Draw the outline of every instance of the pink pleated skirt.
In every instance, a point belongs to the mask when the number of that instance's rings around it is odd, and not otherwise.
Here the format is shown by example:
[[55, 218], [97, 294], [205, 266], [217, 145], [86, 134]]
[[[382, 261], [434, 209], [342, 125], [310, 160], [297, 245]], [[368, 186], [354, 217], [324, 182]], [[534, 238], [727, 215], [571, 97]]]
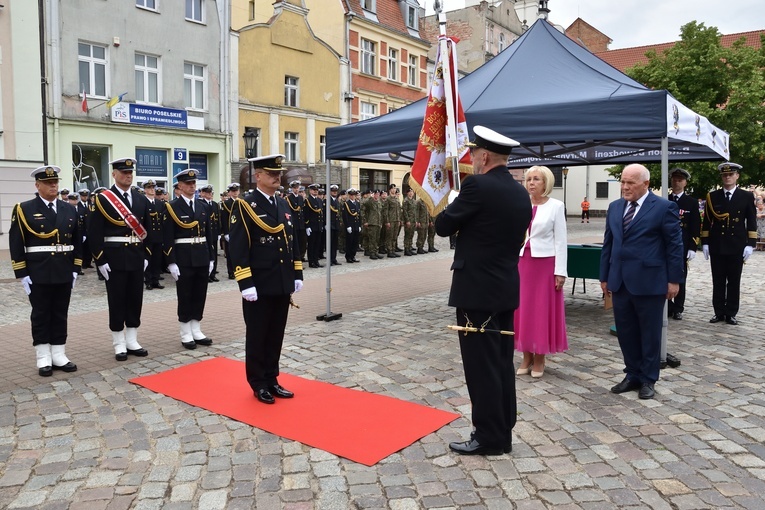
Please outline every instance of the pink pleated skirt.
[[529, 246], [519, 261], [520, 287], [520, 304], [514, 315], [515, 349], [520, 352], [529, 352], [537, 354], [552, 354], [566, 351], [568, 347], [567, 339], [563, 289], [555, 291], [554, 257], [533, 258]]

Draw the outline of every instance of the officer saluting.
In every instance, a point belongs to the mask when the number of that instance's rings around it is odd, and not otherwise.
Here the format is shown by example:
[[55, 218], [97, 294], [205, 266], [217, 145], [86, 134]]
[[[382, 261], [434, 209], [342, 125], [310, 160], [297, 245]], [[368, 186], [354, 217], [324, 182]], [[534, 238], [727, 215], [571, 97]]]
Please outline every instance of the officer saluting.
[[279, 186], [284, 156], [279, 154], [249, 159], [253, 165], [256, 189], [235, 202], [231, 212], [229, 252], [233, 263], [235, 276], [243, 297], [242, 303], [246, 329], [246, 374], [248, 382], [258, 400], [267, 404], [273, 404], [276, 398], [291, 398], [294, 394], [278, 384], [279, 361], [292, 293], [297, 292], [303, 287], [302, 262], [297, 239], [294, 234], [291, 211], [285, 200], [274, 195]]
[[15, 205], [8, 235], [12, 266], [16, 277], [20, 279], [32, 306], [31, 318], [33, 342], [36, 352], [38, 372], [40, 376], [51, 376], [54, 369], [73, 372], [78, 368], [65, 355], [65, 345], [67, 338], [67, 319], [71, 293], [82, 265], [81, 252], [82, 233], [79, 229], [78, 216], [75, 209], [61, 200], [57, 200], [60, 167], [55, 166], [44, 166], [36, 169], [31, 173], [37, 189], [37, 198]]
[[180, 333], [182, 345], [188, 349], [195, 349], [197, 344], [207, 346], [213, 342], [201, 332], [200, 324], [205, 306], [209, 277], [213, 270], [215, 253], [214, 245], [215, 241], [210, 223], [209, 207], [201, 200], [195, 199], [196, 183], [198, 171], [194, 169], [187, 169], [174, 175], [182, 195], [167, 204], [163, 224], [164, 243], [169, 272], [176, 282], [178, 319], [180, 323]]
[[122, 158], [110, 162], [115, 183], [111, 188], [102, 190], [95, 196], [93, 212], [90, 216], [89, 239], [98, 271], [106, 281], [109, 315], [109, 328], [111, 332], [116, 361], [126, 361], [128, 355], [143, 357], [148, 355], [148, 351], [140, 346], [137, 340], [137, 330], [140, 325], [144, 283], [144, 272], [148, 264], [148, 252], [143, 243], [150, 227], [150, 211], [148, 199], [132, 187], [136, 160], [132, 158]]

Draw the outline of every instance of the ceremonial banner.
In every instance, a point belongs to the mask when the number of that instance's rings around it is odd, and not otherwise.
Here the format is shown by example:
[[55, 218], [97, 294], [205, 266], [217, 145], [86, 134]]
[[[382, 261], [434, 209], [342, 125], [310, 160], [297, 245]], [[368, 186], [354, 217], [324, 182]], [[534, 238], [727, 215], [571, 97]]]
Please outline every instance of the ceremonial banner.
[[[469, 140], [468, 131], [464, 113], [457, 91], [456, 71], [457, 67], [455, 41], [445, 36], [440, 36], [433, 78], [409, 183], [417, 195], [426, 203], [430, 215], [434, 216], [446, 207], [449, 191], [454, 188], [452, 160], [455, 155], [459, 163], [461, 173], [472, 173], [472, 166], [469, 150], [466, 144]], [[456, 119], [447, 116], [447, 103], [451, 99]], [[452, 98], [447, 98], [446, 79], [450, 79]], [[448, 67], [449, 75], [445, 77], [445, 67]]]

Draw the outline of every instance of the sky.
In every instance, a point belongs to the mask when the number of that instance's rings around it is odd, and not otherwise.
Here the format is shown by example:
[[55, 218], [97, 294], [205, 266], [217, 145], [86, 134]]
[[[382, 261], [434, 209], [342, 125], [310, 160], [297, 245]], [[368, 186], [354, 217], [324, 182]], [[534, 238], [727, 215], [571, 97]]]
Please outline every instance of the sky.
[[[613, 40], [609, 49], [616, 49], [675, 41], [679, 39], [680, 27], [691, 21], [703, 22], [707, 27], [714, 26], [723, 34], [727, 34], [765, 29], [765, 0], [731, 0], [723, 2], [716, 0], [548, 0], [549, 21], [567, 28], [578, 16]], [[464, 7], [464, 0], [444, 0], [446, 11]], [[427, 16], [433, 12], [433, 0], [418, 0], [425, 6]]]

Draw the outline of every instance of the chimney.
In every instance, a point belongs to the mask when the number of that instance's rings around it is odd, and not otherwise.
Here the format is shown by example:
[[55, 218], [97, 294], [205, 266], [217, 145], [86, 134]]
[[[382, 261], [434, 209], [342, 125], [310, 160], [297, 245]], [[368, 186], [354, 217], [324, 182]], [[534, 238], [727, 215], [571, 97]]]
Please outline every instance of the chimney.
[[547, 20], [550, 11], [547, 5], [548, 4], [548, 0], [539, 0], [538, 5], [539, 3], [538, 12], [538, 18]]

